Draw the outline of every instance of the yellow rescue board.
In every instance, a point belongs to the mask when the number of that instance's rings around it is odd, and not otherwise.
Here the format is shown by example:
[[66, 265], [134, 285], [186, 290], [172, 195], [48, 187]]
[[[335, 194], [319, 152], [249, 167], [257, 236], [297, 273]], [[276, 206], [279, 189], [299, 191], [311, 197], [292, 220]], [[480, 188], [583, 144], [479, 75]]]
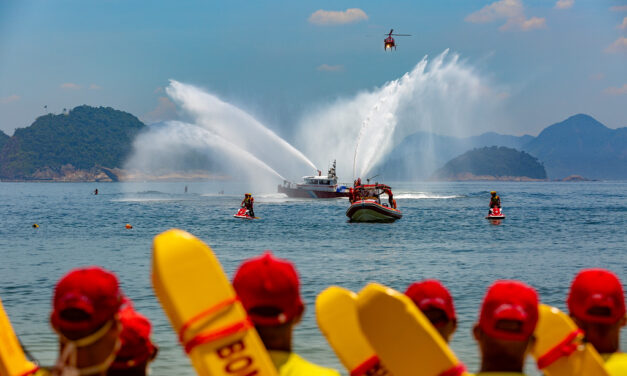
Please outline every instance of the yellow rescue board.
[[357, 304], [359, 321], [363, 332], [386, 368], [396, 376], [438, 376], [444, 374], [448, 376], [457, 375], [470, 375], [464, 371], [464, 367], [438, 332], [424, 315], [406, 295], [380, 284], [370, 283], [358, 295]]
[[532, 354], [538, 363], [538, 368], [547, 376], [609, 376], [604, 366], [603, 360], [591, 344], [583, 343], [583, 333], [579, 332], [577, 326], [570, 317], [556, 308], [543, 304], [539, 304], [539, 318], [535, 332], [536, 342]]
[[4, 310], [1, 300], [0, 301], [0, 375], [5, 376], [17, 376], [28, 375], [35, 372], [38, 368], [35, 364], [27, 360], [9, 320], [8, 316]]
[[152, 278], [154, 290], [173, 327], [186, 351], [198, 375], [203, 376], [274, 376], [278, 374], [262, 342], [247, 316], [219, 262], [210, 248], [200, 240], [188, 233], [181, 230], [172, 229], [156, 236], [153, 243]]
[[392, 375], [381, 364], [374, 350], [361, 330], [357, 314], [357, 294], [349, 290], [336, 286], [331, 286], [320, 293], [316, 300], [316, 316], [319, 328], [342, 363], [346, 368], [351, 376], [368, 375]]

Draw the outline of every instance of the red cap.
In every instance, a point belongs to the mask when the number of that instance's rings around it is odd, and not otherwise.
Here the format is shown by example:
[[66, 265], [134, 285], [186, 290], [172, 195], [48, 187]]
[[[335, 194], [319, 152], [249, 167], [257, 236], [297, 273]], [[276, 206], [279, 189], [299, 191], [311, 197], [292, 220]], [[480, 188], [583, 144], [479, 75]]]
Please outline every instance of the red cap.
[[[51, 323], [58, 331], [65, 332], [95, 330], [99, 328], [114, 317], [122, 304], [123, 298], [116, 276], [110, 272], [98, 267], [89, 267], [85, 268], [72, 270], [61, 279], [56, 286], [53, 299], [53, 310], [51, 316]], [[79, 319], [64, 316], [64, 310], [81, 310], [85, 314]]]
[[601, 269], [587, 269], [581, 271], [573, 280], [567, 302], [570, 313], [575, 317], [586, 322], [610, 324], [616, 323], [620, 318], [625, 316], [625, 298], [621, 282], [615, 274], [607, 270]]
[[[479, 323], [479, 327], [489, 336], [493, 338], [505, 340], [522, 341], [527, 340], [534, 332], [538, 319], [538, 296], [535, 290], [531, 287], [519, 281], [509, 281], [504, 280], [497, 281], [488, 289], [481, 308]], [[519, 324], [512, 328], [507, 328], [498, 321], [517, 322]]]
[[[299, 278], [293, 264], [286, 260], [275, 258], [270, 251], [265, 251], [261, 256], [247, 260], [238, 268], [233, 280], [233, 286], [242, 302], [242, 303], [254, 324], [270, 326], [279, 325], [290, 321], [303, 311], [304, 306], [300, 296]], [[277, 310], [276, 315], [268, 316], [259, 314], [251, 310], [262, 307], [273, 308]]]
[[415, 282], [408, 287], [405, 294], [412, 299], [412, 300], [421, 311], [424, 311], [433, 308], [440, 309], [445, 313], [448, 320], [454, 320], [456, 317], [452, 298], [448, 290], [437, 280], [432, 279], [428, 279], [420, 282]]
[[131, 305], [127, 305], [119, 312], [119, 317], [122, 327], [120, 334], [121, 347], [115, 359], [110, 368], [115, 369], [125, 369], [140, 366], [144, 366], [154, 355], [156, 348], [150, 339], [151, 331], [151, 325], [148, 319], [134, 310]]

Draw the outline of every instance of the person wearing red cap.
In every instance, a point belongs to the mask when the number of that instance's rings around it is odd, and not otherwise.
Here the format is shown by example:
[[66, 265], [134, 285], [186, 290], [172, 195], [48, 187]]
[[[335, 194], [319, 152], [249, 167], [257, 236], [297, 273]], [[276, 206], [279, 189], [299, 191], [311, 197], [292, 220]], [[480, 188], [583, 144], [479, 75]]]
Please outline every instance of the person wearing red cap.
[[57, 363], [51, 372], [54, 375], [105, 375], [107, 370], [113, 361], [120, 346], [119, 336], [120, 330], [118, 311], [124, 299], [115, 275], [110, 272], [98, 267], [89, 267], [71, 271], [60, 280], [56, 286], [53, 299], [53, 308], [50, 319], [52, 327], [58, 333], [60, 345], [60, 353]]
[[479, 320], [473, 329], [473, 334], [479, 345], [482, 358], [480, 371], [475, 376], [486, 375], [494, 376], [501, 375], [523, 375], [524, 360], [535, 342], [533, 334], [538, 320], [538, 295], [533, 288], [521, 282], [504, 280], [496, 282], [488, 289], [482, 305]]
[[107, 376], [144, 376], [148, 374], [148, 364], [156, 358], [158, 349], [152, 342], [150, 338], [151, 332], [151, 325], [148, 319], [135, 311], [131, 305], [127, 303], [119, 312], [119, 317], [122, 328], [120, 335], [121, 347], [117, 354], [115, 359], [107, 372]]
[[407, 289], [405, 293], [425, 315], [438, 331], [447, 343], [449, 342], [457, 327], [457, 320], [452, 298], [449, 292], [439, 281], [432, 279], [428, 279], [420, 282], [413, 282]]
[[627, 375], [627, 354], [621, 353], [619, 348], [621, 328], [625, 326], [627, 322], [625, 304], [625, 298], [621, 282], [615, 274], [607, 270], [601, 269], [584, 269], [573, 280], [567, 300], [567, 304], [571, 316], [577, 325], [584, 331], [586, 341], [592, 344], [605, 360], [606, 368], [611, 375]]
[[266, 251], [263, 255], [247, 260], [241, 264], [233, 279], [233, 286], [242, 303], [268, 351], [273, 362], [279, 372], [279, 376], [340, 376], [337, 371], [319, 366], [309, 362], [292, 352], [292, 334], [294, 326], [301, 320], [305, 307], [300, 295], [300, 287], [299, 278], [293, 265], [289, 261], [275, 258], [270, 251]]

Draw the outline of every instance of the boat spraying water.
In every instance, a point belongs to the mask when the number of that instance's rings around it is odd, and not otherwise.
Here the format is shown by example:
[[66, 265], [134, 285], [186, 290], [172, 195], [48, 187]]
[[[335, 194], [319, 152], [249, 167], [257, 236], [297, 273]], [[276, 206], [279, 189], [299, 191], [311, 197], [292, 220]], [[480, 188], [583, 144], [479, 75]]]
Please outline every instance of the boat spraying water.
[[[283, 181], [287, 192], [298, 185], [289, 180], [308, 171], [317, 172], [316, 164], [328, 164], [331, 158], [339, 160], [338, 168], [321, 180], [322, 173], [305, 176], [302, 184], [329, 186], [336, 190], [341, 186], [336, 178], [371, 176], [399, 142], [409, 135], [418, 131], [455, 134], [476, 133], [479, 127], [490, 128], [487, 120], [496, 118], [485, 114], [490, 113], [500, 94], [455, 54], [450, 55], [447, 50], [430, 62], [426, 57], [403, 76], [369, 92], [361, 92], [349, 99], [342, 99], [306, 114], [297, 125], [297, 143], [301, 148], [294, 147], [247, 112], [195, 86], [171, 80], [166, 92], [179, 109], [186, 122], [168, 122], [157, 127], [152, 126], [136, 139], [134, 151], [126, 166], [137, 168], [159, 167], [184, 168], [192, 158], [185, 152], [189, 149], [215, 161], [229, 171], [245, 171], [236, 177], [247, 176], [257, 185], [265, 181], [265, 187], [276, 186], [277, 181]], [[423, 150], [424, 157], [414, 162], [417, 169], [433, 160], [428, 154], [433, 152], [428, 147]]]

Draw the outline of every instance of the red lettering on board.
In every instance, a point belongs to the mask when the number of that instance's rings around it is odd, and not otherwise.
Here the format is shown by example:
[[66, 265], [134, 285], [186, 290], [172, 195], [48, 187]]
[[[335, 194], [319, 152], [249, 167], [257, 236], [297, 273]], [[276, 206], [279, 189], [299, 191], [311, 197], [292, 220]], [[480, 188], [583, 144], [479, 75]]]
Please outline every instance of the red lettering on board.
[[246, 347], [242, 339], [219, 348], [216, 352], [218, 357], [226, 361], [224, 368], [225, 373], [240, 376], [255, 376], [259, 374], [259, 372], [254, 366], [254, 358], [245, 354], [241, 354], [246, 348]]

